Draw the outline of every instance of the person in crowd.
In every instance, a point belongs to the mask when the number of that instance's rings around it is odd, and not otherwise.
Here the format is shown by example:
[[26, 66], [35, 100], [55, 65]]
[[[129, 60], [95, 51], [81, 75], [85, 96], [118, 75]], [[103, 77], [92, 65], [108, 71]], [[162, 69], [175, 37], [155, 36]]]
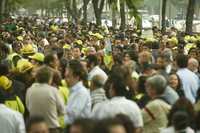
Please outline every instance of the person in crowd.
[[68, 62], [70, 63], [69, 64], [66, 68], [65, 74], [65, 78], [66, 82], [69, 87], [70, 91], [70, 93], [66, 109], [65, 119], [65, 123], [68, 124], [72, 124], [76, 118], [89, 118], [91, 115], [91, 105], [92, 107], [91, 99], [89, 91], [83, 84], [83, 81], [86, 80], [87, 76], [87, 74], [84, 69], [80, 61], [76, 60], [72, 60]]
[[[97, 123], [95, 127], [94, 128], [94, 132], [92, 133], [129, 133], [127, 132], [126, 131], [126, 130], [122, 122], [121, 121], [121, 120], [113, 118], [109, 118], [102, 120], [98, 122]], [[133, 131], [132, 133], [134, 133]]]
[[174, 113], [172, 117], [172, 126], [168, 127], [169, 128], [163, 129], [162, 128], [161, 133], [194, 133], [194, 130], [189, 127], [189, 114], [188, 116], [187, 112], [183, 111], [178, 111], [174, 112]]
[[31, 61], [31, 62], [35, 68], [37, 68], [43, 65], [44, 59], [45, 58], [43, 53], [36, 53], [32, 56], [29, 56], [29, 57]]
[[94, 120], [83, 118], [85, 119], [78, 119], [74, 121], [70, 127], [69, 132], [69, 133], [94, 133], [93, 130], [94, 132], [94, 128], [96, 123]]
[[[160, 128], [165, 128], [167, 125], [168, 121], [167, 116], [171, 108], [171, 107], [162, 96], [165, 90], [167, 85], [167, 81], [166, 80], [163, 76], [159, 75], [155, 75], [153, 76], [148, 78], [146, 82], [146, 87], [147, 93], [152, 100], [142, 109], [142, 113], [144, 124], [144, 132], [153, 133], [160, 133]], [[157, 115], [158, 114], [160, 115]]]
[[50, 130], [50, 133], [59, 133], [59, 131], [60, 125], [58, 121], [58, 117], [64, 115], [64, 103], [59, 94], [58, 89], [52, 86], [51, 87], [53, 77], [53, 73], [50, 68], [46, 66], [41, 66], [43, 67], [39, 68], [36, 74], [36, 82], [29, 88], [28, 89], [26, 96], [26, 105], [30, 114], [30, 116], [40, 115], [44, 117], [47, 123]]
[[199, 70], [199, 64], [198, 60], [194, 58], [190, 58], [188, 61], [188, 69], [195, 73], [198, 77], [200, 80], [200, 74], [198, 68]]
[[175, 73], [170, 73], [169, 77], [169, 81], [167, 82], [169, 82], [169, 86], [176, 91], [179, 96], [180, 97], [181, 97], [185, 96], [184, 92], [182, 88], [182, 84], [180, 79], [178, 75]]
[[195, 101], [195, 100], [197, 96], [197, 91], [199, 87], [199, 82], [200, 82], [197, 76], [187, 68], [188, 62], [188, 57], [186, 55], [180, 54], [178, 55], [177, 55], [176, 59], [176, 63], [178, 67], [177, 75], [180, 77], [183, 87], [184, 93], [187, 99], [188, 98], [194, 105]]
[[138, 106], [135, 102], [132, 101], [127, 99], [126, 96], [128, 96], [130, 92], [127, 90], [127, 86], [123, 79], [124, 77], [120, 75], [117, 73], [111, 73], [107, 81], [108, 83], [106, 91], [110, 99], [110, 100], [97, 105], [93, 110], [93, 114], [92, 116], [97, 119], [101, 119], [105, 118], [114, 117], [119, 114], [123, 114], [129, 116], [134, 125], [136, 129], [136, 133], [138, 133], [142, 132], [143, 122], [141, 112]]
[[91, 83], [90, 89], [91, 91], [91, 95], [92, 107], [93, 109], [95, 105], [104, 101], [107, 100], [106, 93], [105, 95], [105, 90], [103, 89], [104, 83], [103, 77], [100, 75], [96, 75], [92, 78]]
[[94, 76], [99, 75], [101, 76], [104, 83], [105, 83], [108, 77], [106, 73], [98, 66], [98, 60], [97, 56], [93, 55], [89, 55], [86, 57], [87, 61], [87, 67], [89, 72], [88, 75], [88, 80], [90, 81]]
[[53, 78], [52, 85], [56, 87], [58, 87], [61, 83], [61, 79], [62, 81], [61, 75], [59, 69], [60, 71], [60, 62], [56, 53], [55, 52], [51, 52], [47, 54], [44, 59], [44, 64], [50, 68], [53, 73]]
[[6, 96], [0, 89], [0, 129], [2, 133], [25, 133], [25, 127], [24, 120], [22, 114], [18, 113], [20, 112], [15, 111], [12, 109], [11, 109], [4, 104], [6, 100]]
[[172, 107], [168, 116], [168, 126], [172, 126], [173, 116], [177, 111], [185, 111], [188, 115], [189, 116], [188, 121], [188, 125], [186, 125], [192, 128], [195, 128], [195, 113], [194, 108], [192, 104], [187, 98], [183, 97], [178, 100], [177, 101]]
[[26, 132], [29, 133], [49, 133], [49, 130], [48, 125], [45, 120], [42, 116], [32, 116], [32, 118], [31, 116], [26, 124]]
[[75, 45], [73, 48], [72, 52], [73, 58], [73, 59], [80, 60], [81, 58], [81, 53], [82, 47], [79, 45]]

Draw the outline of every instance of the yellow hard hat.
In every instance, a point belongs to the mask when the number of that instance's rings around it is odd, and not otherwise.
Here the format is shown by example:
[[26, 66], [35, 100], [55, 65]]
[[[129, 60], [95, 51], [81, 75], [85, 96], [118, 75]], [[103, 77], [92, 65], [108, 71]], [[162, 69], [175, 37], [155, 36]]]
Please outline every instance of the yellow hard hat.
[[8, 90], [12, 85], [12, 81], [10, 80], [5, 76], [0, 76], [0, 87], [1, 87], [6, 90]]
[[35, 53], [33, 56], [29, 56], [29, 58], [33, 59], [40, 62], [44, 62], [44, 54], [42, 53]]
[[18, 72], [23, 73], [24, 73], [33, 68], [33, 64], [29, 62], [29, 61], [25, 59], [22, 59], [17, 62], [17, 67], [16, 67], [18, 71]]
[[83, 44], [82, 40], [76, 40], [75, 43], [79, 45], [83, 45]]
[[63, 49], [69, 49], [67, 50], [71, 49], [71, 46], [69, 44], [65, 44], [63, 47]]
[[100, 39], [100, 40], [104, 38], [100, 33], [96, 33], [92, 36], [94, 36], [99, 39]]
[[178, 39], [175, 37], [170, 38], [172, 39], [168, 39], [168, 42], [172, 43], [174, 45], [178, 45]]
[[31, 44], [27, 44], [29, 45], [24, 45], [26, 46], [22, 47], [21, 52], [23, 54], [34, 54], [35, 52], [34, 48]]
[[22, 36], [18, 36], [17, 39], [17, 40], [22, 41], [23, 41], [23, 37]]

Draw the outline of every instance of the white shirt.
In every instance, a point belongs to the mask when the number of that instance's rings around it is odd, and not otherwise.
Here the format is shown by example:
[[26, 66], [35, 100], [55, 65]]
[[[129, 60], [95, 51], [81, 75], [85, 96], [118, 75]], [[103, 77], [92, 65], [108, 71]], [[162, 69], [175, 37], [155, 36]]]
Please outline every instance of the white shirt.
[[91, 80], [94, 76], [99, 75], [103, 78], [103, 82], [105, 83], [108, 77], [106, 73], [98, 66], [96, 66], [89, 72], [88, 76], [88, 80]]
[[125, 98], [126, 97], [114, 97], [110, 100], [102, 103], [97, 104], [94, 108], [92, 115], [93, 115], [93, 118], [100, 119], [108, 118], [110, 117], [114, 117], [119, 114], [123, 114], [128, 116], [131, 120], [133, 122], [134, 126], [138, 128], [139, 127], [143, 127], [143, 121], [141, 112], [137, 104], [134, 102]]
[[79, 82], [73, 86], [70, 91], [70, 94], [66, 109], [67, 112], [65, 116], [65, 124], [69, 124], [73, 123], [75, 119], [80, 118], [89, 118], [91, 114], [91, 99], [90, 95], [89, 90], [88, 90], [84, 87], [82, 82]]
[[20, 113], [10, 109], [3, 104], [0, 104], [0, 132], [3, 133], [25, 133], [25, 126], [24, 122], [23, 117]]
[[[159, 133], [176, 133], [175, 129], [173, 128], [175, 127], [167, 127], [169, 128], [161, 129], [161, 132]], [[189, 127], [188, 126], [185, 130], [181, 130], [186, 132], [184, 133], [194, 133], [194, 130]]]
[[179, 69], [177, 73], [180, 78], [182, 82], [184, 93], [187, 99], [188, 98], [194, 105], [195, 101], [195, 100], [197, 96], [197, 91], [199, 87], [199, 80], [197, 76], [197, 75], [188, 69], [186, 68], [182, 68], [184, 69]]

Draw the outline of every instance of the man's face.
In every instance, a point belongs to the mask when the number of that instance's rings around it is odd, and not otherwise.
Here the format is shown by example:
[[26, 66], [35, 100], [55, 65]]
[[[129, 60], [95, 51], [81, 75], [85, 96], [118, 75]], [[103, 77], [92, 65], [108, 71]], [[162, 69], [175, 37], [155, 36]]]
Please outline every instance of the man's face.
[[79, 59], [81, 55], [81, 52], [79, 48], [74, 48], [73, 51], [73, 56], [75, 59]]
[[40, 122], [42, 123], [33, 124], [31, 127], [30, 131], [27, 133], [49, 133], [49, 131], [48, 127], [46, 123]]

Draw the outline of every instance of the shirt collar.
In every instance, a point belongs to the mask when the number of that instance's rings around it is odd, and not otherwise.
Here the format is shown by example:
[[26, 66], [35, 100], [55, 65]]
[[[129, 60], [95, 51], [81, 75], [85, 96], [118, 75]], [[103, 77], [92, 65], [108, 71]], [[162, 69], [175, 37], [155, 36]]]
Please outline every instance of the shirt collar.
[[113, 96], [115, 97], [111, 98], [111, 100], [115, 100], [124, 99], [126, 98], [123, 96]]
[[72, 93], [80, 89], [83, 85], [82, 81], [77, 82], [75, 85], [74, 84], [71, 88], [70, 94], [71, 93]]

